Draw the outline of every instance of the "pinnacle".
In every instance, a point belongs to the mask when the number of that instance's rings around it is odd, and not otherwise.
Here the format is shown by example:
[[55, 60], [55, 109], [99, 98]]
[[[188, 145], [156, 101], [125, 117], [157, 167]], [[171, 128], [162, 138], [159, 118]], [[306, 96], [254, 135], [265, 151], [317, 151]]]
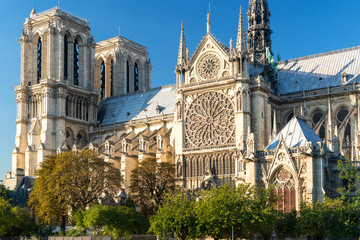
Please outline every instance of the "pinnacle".
[[238, 31], [237, 38], [236, 47], [238, 50], [239, 51], [246, 51], [246, 43], [245, 34], [243, 18], [242, 11], [242, 6], [240, 6], [239, 20]]
[[35, 6], [34, 5], [30, 14], [31, 16], [36, 14]]

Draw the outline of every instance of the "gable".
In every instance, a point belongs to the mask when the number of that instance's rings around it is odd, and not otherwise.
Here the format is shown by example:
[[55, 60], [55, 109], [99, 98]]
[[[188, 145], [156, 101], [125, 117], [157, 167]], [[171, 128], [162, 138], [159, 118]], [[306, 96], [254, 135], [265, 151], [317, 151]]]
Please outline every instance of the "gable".
[[211, 35], [207, 34], [203, 39], [196, 51], [191, 59], [189, 64], [188, 77], [185, 81], [185, 83], [198, 83], [202, 82], [221, 78], [229, 76], [230, 66], [228, 52], [229, 51], [227, 47], [220, 43]]

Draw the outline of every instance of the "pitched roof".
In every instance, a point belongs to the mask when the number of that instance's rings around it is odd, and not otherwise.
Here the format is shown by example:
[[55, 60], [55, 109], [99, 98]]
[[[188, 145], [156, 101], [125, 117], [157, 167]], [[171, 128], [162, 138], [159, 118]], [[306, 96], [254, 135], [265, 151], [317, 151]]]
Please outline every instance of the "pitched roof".
[[101, 126], [110, 125], [116, 123], [126, 122], [132, 120], [143, 119], [147, 117], [152, 117], [157, 116], [163, 114], [169, 114], [174, 113], [175, 104], [176, 98], [176, 94], [175, 92], [176, 88], [175, 84], [151, 89], [145, 92], [138, 92], [117, 97], [110, 98], [106, 99], [100, 109], [98, 115], [99, 125]]
[[287, 147], [291, 148], [296, 147], [305, 147], [310, 142], [317, 145], [317, 142], [323, 142], [319, 137], [307, 123], [303, 120], [297, 117], [293, 117], [276, 136], [272, 141], [264, 150], [271, 150], [276, 149], [279, 143], [281, 138], [283, 139]]
[[341, 73], [347, 73], [347, 84], [351, 84], [355, 82], [359, 82], [360, 66], [360, 46], [349, 48], [303, 57], [280, 62], [277, 64], [278, 72], [278, 87], [280, 94], [286, 94], [291, 93], [330, 87], [338, 86], [342, 86]]

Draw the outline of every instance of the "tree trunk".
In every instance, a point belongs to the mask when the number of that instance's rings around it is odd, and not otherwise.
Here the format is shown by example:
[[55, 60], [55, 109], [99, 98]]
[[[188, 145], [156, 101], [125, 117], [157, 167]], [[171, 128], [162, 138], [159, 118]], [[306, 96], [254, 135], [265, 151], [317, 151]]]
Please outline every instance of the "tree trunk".
[[61, 217], [61, 219], [60, 230], [65, 233], [66, 221], [66, 216], [65, 215]]

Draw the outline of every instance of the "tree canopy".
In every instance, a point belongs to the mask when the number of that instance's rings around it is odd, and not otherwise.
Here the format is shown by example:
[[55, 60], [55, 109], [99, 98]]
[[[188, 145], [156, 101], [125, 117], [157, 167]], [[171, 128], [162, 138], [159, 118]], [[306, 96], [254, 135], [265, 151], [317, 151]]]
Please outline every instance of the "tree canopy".
[[0, 197], [0, 237], [21, 236], [29, 236], [37, 234], [38, 230], [39, 230], [33, 219], [30, 218], [26, 212], [26, 211], [18, 207], [15, 207], [10, 204], [10, 202], [2, 197]]
[[91, 204], [101, 201], [111, 201], [120, 191], [122, 180], [120, 172], [113, 164], [98, 157], [96, 152], [91, 150], [86, 150], [79, 152], [71, 151], [50, 156], [42, 163], [39, 169], [36, 173], [37, 177], [28, 203], [34, 208], [36, 214], [42, 222], [56, 223], [61, 222], [64, 229], [67, 213], [79, 210], [83, 210]]
[[173, 191], [175, 187], [175, 165], [167, 162], [158, 162], [154, 159], [148, 158], [139, 163], [139, 164], [132, 172], [130, 180], [130, 193], [131, 197], [144, 215], [149, 216], [153, 214], [156, 210], [158, 206], [162, 204], [165, 198], [166, 194]]
[[149, 226], [148, 219], [137, 212], [135, 210], [133, 207], [121, 206], [97, 205], [93, 205], [88, 209], [84, 211], [78, 211], [74, 217], [75, 223], [77, 227], [83, 229], [85, 228], [94, 233], [94, 235], [110, 235], [116, 238], [122, 237], [128, 234], [145, 234]]
[[177, 235], [179, 239], [183, 240], [188, 239], [193, 239], [197, 236], [196, 225], [197, 227], [196, 204], [196, 198], [190, 194], [183, 190], [178, 189], [174, 194], [168, 194], [166, 199], [163, 204], [159, 208], [157, 214], [151, 217], [150, 222], [151, 226], [149, 230], [158, 236], [165, 237], [173, 234]]

